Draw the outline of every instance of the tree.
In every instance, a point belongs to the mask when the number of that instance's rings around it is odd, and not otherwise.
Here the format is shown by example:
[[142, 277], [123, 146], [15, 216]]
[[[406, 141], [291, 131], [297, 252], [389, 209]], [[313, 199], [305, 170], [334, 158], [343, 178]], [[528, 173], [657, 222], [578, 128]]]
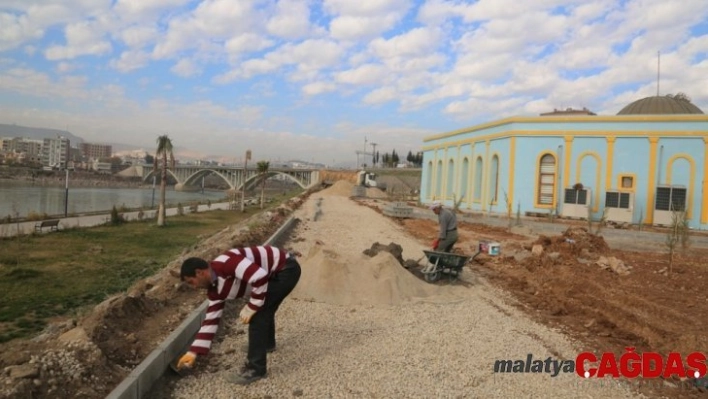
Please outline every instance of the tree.
[[[173, 149], [173, 145], [170, 138], [166, 135], [162, 135], [157, 138], [157, 148], [155, 157], [160, 160], [153, 163], [153, 173], [156, 173], [158, 168], [158, 163], [161, 174], [160, 185], [160, 198], [158, 211], [157, 224], [159, 226], [165, 226], [166, 208], [166, 193], [167, 175], [168, 167], [174, 170], [175, 164]], [[168, 164], [168, 155], [170, 163]]]
[[148, 153], [146, 153], [144, 159], [145, 163], [149, 165], [149, 164], [153, 164], [155, 161], [154, 157]]
[[257, 164], [257, 169], [261, 177], [261, 209], [265, 208], [264, 207], [264, 194], [265, 184], [267, 179], [267, 175], [269, 168], [269, 162], [267, 161], [259, 161]]

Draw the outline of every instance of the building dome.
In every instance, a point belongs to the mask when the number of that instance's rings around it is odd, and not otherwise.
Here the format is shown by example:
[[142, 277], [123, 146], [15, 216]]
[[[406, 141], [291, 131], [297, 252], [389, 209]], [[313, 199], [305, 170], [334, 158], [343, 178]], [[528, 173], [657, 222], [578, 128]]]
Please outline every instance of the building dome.
[[617, 115], [645, 115], [668, 114], [704, 114], [702, 110], [687, 100], [664, 96], [651, 96], [633, 102], [623, 108]]

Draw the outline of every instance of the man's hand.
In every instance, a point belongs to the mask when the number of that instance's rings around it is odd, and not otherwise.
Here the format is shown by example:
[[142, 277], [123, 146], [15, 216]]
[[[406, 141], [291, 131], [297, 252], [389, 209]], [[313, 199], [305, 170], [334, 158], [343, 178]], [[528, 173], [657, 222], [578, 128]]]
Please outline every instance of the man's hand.
[[433, 241], [432, 246], [433, 250], [437, 250], [437, 249], [439, 245], [440, 240], [441, 239], [437, 238]]
[[256, 311], [251, 309], [248, 305], [245, 305], [241, 311], [240, 314], [240, 319], [243, 324], [249, 324], [251, 319], [256, 312]]
[[193, 367], [197, 356], [195, 352], [188, 351], [180, 358], [177, 364], [177, 369], [180, 370], [185, 367], [189, 368]]

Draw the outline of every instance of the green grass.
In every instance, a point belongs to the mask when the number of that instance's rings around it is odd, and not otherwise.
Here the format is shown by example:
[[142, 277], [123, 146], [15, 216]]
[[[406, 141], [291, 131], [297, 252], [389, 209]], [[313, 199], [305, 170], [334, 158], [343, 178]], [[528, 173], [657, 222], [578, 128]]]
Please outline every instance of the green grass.
[[[28, 337], [42, 330], [49, 319], [58, 316], [70, 315], [80, 309], [97, 304], [109, 296], [125, 290], [138, 280], [150, 276], [176, 258], [184, 249], [197, 244], [202, 236], [214, 234], [260, 211], [260, 207], [247, 207], [246, 212], [221, 210], [169, 217], [165, 227], [156, 227], [154, 220], [86, 228], [61, 230], [53, 233], [0, 239], [0, 291], [3, 299], [0, 303], [0, 343], [16, 338]], [[279, 205], [274, 202], [270, 207]]]

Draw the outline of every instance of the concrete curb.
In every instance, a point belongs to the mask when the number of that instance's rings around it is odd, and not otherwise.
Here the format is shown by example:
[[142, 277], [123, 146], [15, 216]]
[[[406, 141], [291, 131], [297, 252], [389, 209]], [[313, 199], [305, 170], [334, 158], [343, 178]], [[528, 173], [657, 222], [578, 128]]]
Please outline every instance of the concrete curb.
[[[196, 309], [152, 352], [105, 398], [110, 399], [139, 399], [149, 392], [153, 386], [163, 375], [171, 362], [184, 352], [199, 329], [209, 301], [206, 300]], [[265, 243], [271, 245], [281, 239], [297, 219], [291, 216], [283, 224]]]

